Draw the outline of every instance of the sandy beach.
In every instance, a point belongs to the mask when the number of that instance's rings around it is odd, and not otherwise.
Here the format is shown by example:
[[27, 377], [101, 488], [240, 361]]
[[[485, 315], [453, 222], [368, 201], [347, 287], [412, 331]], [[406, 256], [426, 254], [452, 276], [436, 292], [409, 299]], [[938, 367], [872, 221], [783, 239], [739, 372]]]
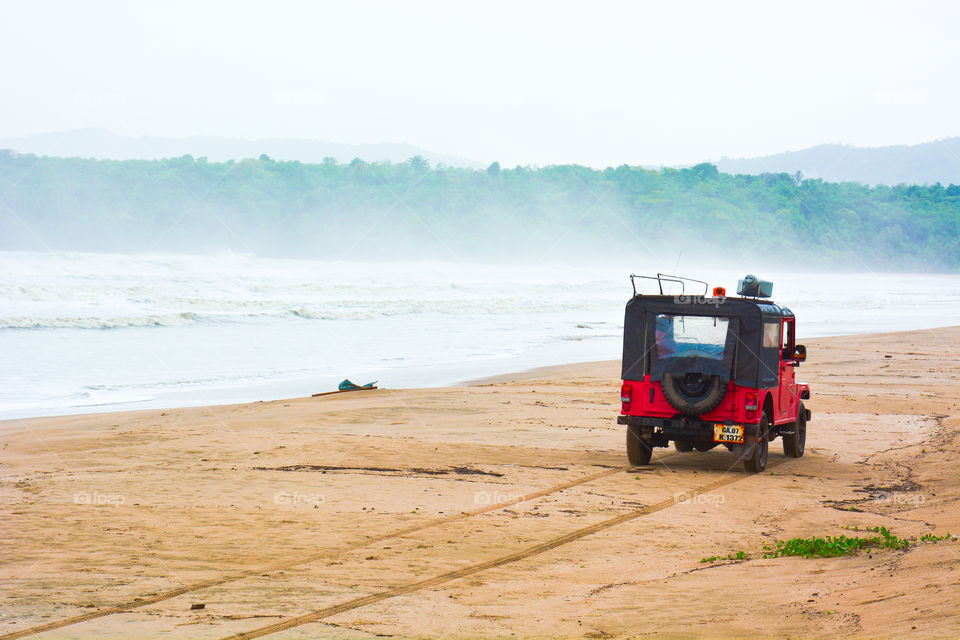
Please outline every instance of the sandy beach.
[[[960, 627], [960, 541], [919, 542], [904, 550], [880, 550], [840, 559], [763, 558], [763, 547], [781, 539], [847, 534], [854, 528], [884, 526], [900, 537], [960, 533], [960, 327], [910, 332], [806, 340], [810, 358], [797, 373], [813, 389], [806, 456], [789, 460], [773, 442], [767, 472], [750, 475], [722, 448], [703, 453], [657, 449], [649, 467], [629, 468], [624, 451], [624, 427], [618, 426], [619, 362], [600, 362], [542, 369], [451, 388], [367, 391], [273, 402], [7, 421], [0, 423], [2, 638], [221, 638], [229, 636], [287, 638], [590, 638], [623, 637], [680, 638], [957, 638]], [[700, 562], [741, 551], [751, 559]]]

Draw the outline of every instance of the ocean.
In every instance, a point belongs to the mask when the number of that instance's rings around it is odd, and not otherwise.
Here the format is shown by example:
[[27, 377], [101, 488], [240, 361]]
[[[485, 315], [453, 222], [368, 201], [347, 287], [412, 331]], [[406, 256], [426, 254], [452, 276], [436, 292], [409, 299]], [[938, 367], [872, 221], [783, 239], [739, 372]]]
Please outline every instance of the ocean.
[[[342, 379], [394, 388], [440, 386], [539, 366], [619, 358], [623, 307], [631, 295], [630, 272], [674, 271], [661, 265], [604, 266], [459, 264], [434, 262], [358, 263], [271, 259], [239, 254], [202, 256], [170, 254], [136, 255], [5, 251], [0, 260], [0, 418], [251, 401], [303, 396], [334, 389]], [[829, 273], [759, 274], [775, 282], [773, 299], [797, 313], [799, 338], [960, 325], [960, 276], [935, 274]], [[682, 273], [733, 290], [745, 271], [699, 270]]]

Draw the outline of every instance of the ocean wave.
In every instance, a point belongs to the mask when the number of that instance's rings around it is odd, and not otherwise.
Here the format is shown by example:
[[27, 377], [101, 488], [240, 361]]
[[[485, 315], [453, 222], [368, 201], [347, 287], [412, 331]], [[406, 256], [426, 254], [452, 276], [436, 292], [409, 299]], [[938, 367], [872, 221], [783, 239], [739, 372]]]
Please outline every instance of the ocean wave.
[[375, 264], [278, 260], [235, 254], [213, 256], [0, 252], [0, 329], [104, 329], [183, 326], [200, 323], [232, 323], [271, 320], [338, 321], [367, 320], [424, 314], [454, 315], [475, 314], [538, 314], [583, 310], [621, 301], [624, 285], [573, 270], [553, 267], [521, 267], [462, 265], [439, 263], [391, 263]]
[[97, 330], [152, 327], [181, 327], [190, 325], [282, 321], [351, 321], [422, 315], [445, 316], [548, 315], [555, 313], [589, 309], [585, 304], [544, 303], [544, 301], [488, 299], [484, 300], [374, 301], [351, 302], [339, 301], [333, 304], [316, 307], [299, 306], [294, 307], [267, 305], [233, 305], [227, 308], [211, 308], [203, 312], [191, 311], [162, 312], [147, 310], [142, 313], [123, 313], [52, 315], [28, 315], [0, 316], [0, 329], [86, 329]]
[[201, 321], [202, 317], [195, 313], [188, 312], [170, 314], [124, 317], [91, 317], [87, 316], [73, 317], [0, 317], [0, 329], [59, 329], [63, 328], [78, 329], [109, 329], [147, 327], [184, 326]]
[[350, 311], [310, 310], [303, 307], [289, 310], [287, 314], [295, 318], [307, 320], [361, 320], [374, 319], [383, 315], [374, 310], [364, 311], [358, 310]]

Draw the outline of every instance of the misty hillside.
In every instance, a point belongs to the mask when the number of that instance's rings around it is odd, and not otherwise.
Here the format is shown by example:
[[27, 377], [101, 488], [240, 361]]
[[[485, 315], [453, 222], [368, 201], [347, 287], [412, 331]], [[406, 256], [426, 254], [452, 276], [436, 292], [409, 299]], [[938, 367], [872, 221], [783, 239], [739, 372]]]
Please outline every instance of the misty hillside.
[[656, 171], [626, 166], [599, 171], [575, 165], [503, 170], [495, 163], [485, 170], [435, 168], [418, 156], [404, 163], [320, 163], [278, 162], [268, 158], [220, 163], [190, 158], [119, 161], [44, 157], [0, 151], [0, 249], [107, 251], [238, 251], [270, 256], [334, 259], [452, 259], [572, 262], [607, 259], [620, 261], [666, 255], [729, 264], [740, 257], [799, 269], [844, 266], [860, 269], [929, 271], [960, 268], [960, 186], [870, 186], [806, 179], [798, 184], [790, 174], [727, 175], [708, 164]]
[[825, 144], [797, 151], [792, 151], [763, 157], [734, 159], [726, 157], [715, 163], [720, 171], [733, 174], [794, 173], [799, 171], [806, 178], [820, 178], [832, 182], [856, 182], [873, 185], [924, 184], [960, 184], [960, 136], [921, 144], [867, 148], [836, 144]]
[[483, 168], [482, 163], [450, 155], [424, 150], [409, 144], [397, 143], [365, 144], [356, 145], [310, 140], [283, 138], [255, 140], [210, 136], [197, 136], [181, 138], [149, 136], [140, 137], [122, 136], [99, 128], [86, 128], [11, 138], [0, 138], [0, 149], [8, 149], [20, 153], [47, 156], [121, 160], [174, 158], [188, 155], [216, 162], [259, 157], [262, 153], [278, 160], [320, 163], [326, 158], [333, 158], [339, 162], [349, 162], [355, 158], [370, 162], [401, 162], [413, 156], [423, 156], [432, 163], [458, 167]]

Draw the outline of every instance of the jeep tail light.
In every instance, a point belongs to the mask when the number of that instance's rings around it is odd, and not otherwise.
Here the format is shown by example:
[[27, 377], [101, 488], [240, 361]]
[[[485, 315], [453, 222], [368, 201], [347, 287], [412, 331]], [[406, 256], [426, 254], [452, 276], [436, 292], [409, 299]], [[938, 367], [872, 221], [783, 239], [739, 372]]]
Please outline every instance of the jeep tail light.
[[632, 386], [628, 384], [623, 384], [621, 388], [621, 396], [622, 410], [624, 413], [629, 410], [632, 399]]
[[757, 392], [749, 391], [745, 393], [745, 403], [744, 408], [749, 411], [756, 411], [758, 408], [758, 396]]

